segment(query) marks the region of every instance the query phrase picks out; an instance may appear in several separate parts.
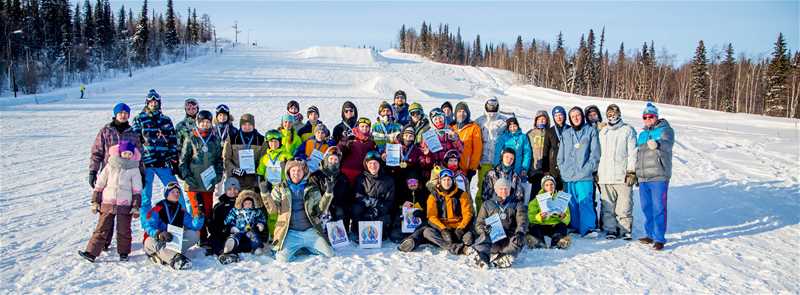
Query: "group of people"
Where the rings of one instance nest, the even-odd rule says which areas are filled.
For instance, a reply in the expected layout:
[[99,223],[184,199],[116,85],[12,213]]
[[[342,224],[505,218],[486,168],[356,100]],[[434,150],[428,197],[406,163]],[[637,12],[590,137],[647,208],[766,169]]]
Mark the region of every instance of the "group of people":
[[[151,261],[178,269],[191,268],[191,262],[183,253],[196,244],[225,264],[240,260],[239,252],[273,256],[280,261],[294,261],[302,252],[330,257],[335,254],[325,233],[326,223],[341,221],[352,240],[356,240],[359,221],[381,221],[383,237],[397,244],[398,251],[411,252],[425,243],[445,250],[454,255],[465,255],[478,267],[510,267],[523,247],[567,249],[571,243],[570,232],[582,236],[603,234],[608,239],[632,240],[632,187],[638,185],[646,235],[638,240],[660,251],[665,245],[667,189],[669,184],[674,132],[652,103],[647,104],[642,114],[644,129],[638,133],[622,119],[621,108],[612,104],[605,111],[605,122],[598,106],[572,107],[568,112],[560,106],[536,112],[531,129],[525,133],[514,115],[501,112],[497,98],[486,100],[483,114],[474,120],[467,103],[445,103],[425,113],[420,103],[407,103],[406,93],[399,89],[391,102],[380,103],[375,121],[358,115],[357,105],[347,100],[341,107],[341,120],[331,129],[320,120],[320,109],[310,105],[304,117],[297,101],[290,101],[278,127],[261,133],[252,114],[240,115],[238,129],[232,122],[231,108],[221,103],[215,113],[201,109],[197,99],[185,99],[185,118],[176,124],[161,112],[161,96],[154,90],[149,91],[144,109],[129,122],[132,110],[122,102],[114,106],[112,121],[99,130],[91,151],[89,181],[92,188],[91,213],[99,213],[98,223],[81,257],[93,262],[109,246],[116,227],[118,257],[125,262],[131,250],[131,219],[138,218],[144,230],[143,249]],[[152,187],[157,175],[164,187],[163,200],[153,204]],[[418,220],[412,231],[403,230],[404,217]],[[477,175],[477,191],[470,190]]]

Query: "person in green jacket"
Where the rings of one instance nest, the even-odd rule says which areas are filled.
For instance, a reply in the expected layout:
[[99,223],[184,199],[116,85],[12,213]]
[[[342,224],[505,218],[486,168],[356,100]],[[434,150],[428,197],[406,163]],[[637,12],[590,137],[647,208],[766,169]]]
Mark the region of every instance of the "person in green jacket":
[[278,130],[281,135],[281,145],[286,152],[290,155],[294,155],[303,142],[302,138],[298,135],[297,130],[294,126],[294,122],[295,118],[288,114],[281,117],[281,125]]
[[[265,136],[265,140],[268,146],[267,150],[264,154],[258,161],[258,165],[256,171],[258,178],[259,187],[265,189],[259,192],[269,194],[274,187],[286,180],[285,166],[288,161],[292,160],[293,156],[284,149],[282,145],[282,134],[277,130],[273,129],[266,132]],[[268,232],[273,233],[277,218],[277,214],[268,214]]]
[[[529,248],[546,248],[544,236],[551,237],[550,248],[566,249],[570,246],[571,240],[567,232],[567,226],[570,221],[570,213],[568,205],[571,195],[562,191],[557,191],[555,179],[551,176],[547,175],[542,180],[542,189],[536,197],[530,201],[528,207],[529,229],[529,233],[526,239]],[[549,212],[548,206],[542,206],[542,203],[547,203],[555,201],[560,201],[565,205],[562,212]],[[543,207],[548,210],[543,211]]]

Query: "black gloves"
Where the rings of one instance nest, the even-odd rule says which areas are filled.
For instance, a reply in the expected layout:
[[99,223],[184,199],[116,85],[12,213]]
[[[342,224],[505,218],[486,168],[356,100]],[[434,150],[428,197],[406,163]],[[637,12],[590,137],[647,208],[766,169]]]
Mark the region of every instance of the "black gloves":
[[638,179],[635,172],[627,172],[625,176],[625,183],[626,185],[631,187],[635,185],[638,185]]
[[519,232],[518,232],[511,238],[510,242],[514,244],[516,246],[520,248],[522,248],[524,245],[525,237],[523,233]]
[[426,213],[421,210],[415,210],[413,213],[413,217],[417,218],[421,218],[421,219],[426,217]]
[[170,167],[173,175],[175,175],[178,177],[183,178],[182,175],[180,175],[179,165],[177,161],[171,161],[170,163]]
[[170,233],[166,231],[159,231],[156,238],[157,238],[158,241],[163,242],[168,242],[172,241],[173,237],[174,236]]
[[89,179],[88,177],[89,183],[91,188],[94,188],[97,180],[97,171],[90,171],[89,174]]

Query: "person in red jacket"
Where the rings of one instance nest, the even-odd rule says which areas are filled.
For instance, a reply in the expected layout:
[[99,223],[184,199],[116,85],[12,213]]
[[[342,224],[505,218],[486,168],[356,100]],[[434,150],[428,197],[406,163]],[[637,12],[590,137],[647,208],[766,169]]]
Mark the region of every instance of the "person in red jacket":
[[371,120],[361,117],[357,122],[357,128],[353,129],[354,137],[349,139],[344,140],[339,143],[338,147],[342,154],[341,169],[342,173],[347,177],[348,182],[351,187],[355,186],[356,180],[363,170],[363,160],[367,153],[376,149],[375,143],[371,138],[370,134]]

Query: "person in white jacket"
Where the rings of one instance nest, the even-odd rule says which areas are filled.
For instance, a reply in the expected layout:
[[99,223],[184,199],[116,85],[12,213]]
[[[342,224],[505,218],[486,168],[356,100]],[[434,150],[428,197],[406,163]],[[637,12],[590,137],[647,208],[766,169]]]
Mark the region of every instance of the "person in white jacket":
[[478,174],[478,190],[476,194],[476,211],[479,210],[482,200],[484,179],[488,172],[493,169],[495,150],[495,144],[506,128],[506,121],[507,117],[499,113],[499,101],[495,98],[490,98],[485,103],[485,114],[477,118],[474,122],[481,127],[482,153]]
[[598,170],[598,183],[601,189],[601,214],[603,229],[606,233],[606,239],[614,239],[621,237],[626,240],[631,240],[632,218],[632,187],[635,183],[636,151],[636,132],[634,128],[622,121],[620,108],[613,104],[608,106],[606,113],[608,123],[602,125],[599,132],[599,138],[601,154]]

